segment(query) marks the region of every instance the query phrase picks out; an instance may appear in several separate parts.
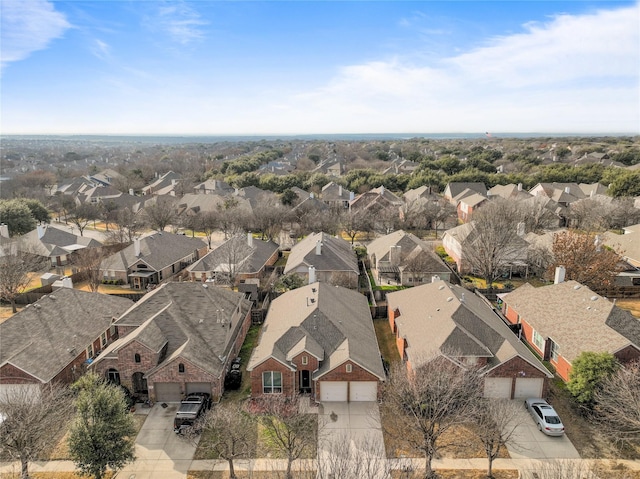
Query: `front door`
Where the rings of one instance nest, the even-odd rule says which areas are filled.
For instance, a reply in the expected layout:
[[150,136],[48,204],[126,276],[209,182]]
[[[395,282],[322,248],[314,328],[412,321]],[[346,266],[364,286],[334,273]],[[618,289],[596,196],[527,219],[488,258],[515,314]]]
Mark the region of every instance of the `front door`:
[[310,371],[308,370],[302,370],[300,373],[300,389],[302,393],[309,393],[311,392]]

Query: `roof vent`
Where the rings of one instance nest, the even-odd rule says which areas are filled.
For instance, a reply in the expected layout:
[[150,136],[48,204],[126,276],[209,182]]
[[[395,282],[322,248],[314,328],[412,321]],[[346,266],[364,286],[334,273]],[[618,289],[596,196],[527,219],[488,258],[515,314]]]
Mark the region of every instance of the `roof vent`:
[[447,298],[447,302],[449,302],[453,301],[453,296],[452,298],[451,296]]
[[596,301],[600,298],[596,295],[592,296],[591,299],[590,297],[591,301]]
[[574,288],[574,290],[579,290],[581,286],[579,285],[575,285]]
[[206,289],[208,288],[208,285],[206,284],[202,284],[202,287]]
[[52,294],[50,294],[49,297],[50,299],[55,300],[56,300],[56,297]]
[[444,285],[441,285],[437,288],[440,290],[446,289],[445,288],[445,286]]

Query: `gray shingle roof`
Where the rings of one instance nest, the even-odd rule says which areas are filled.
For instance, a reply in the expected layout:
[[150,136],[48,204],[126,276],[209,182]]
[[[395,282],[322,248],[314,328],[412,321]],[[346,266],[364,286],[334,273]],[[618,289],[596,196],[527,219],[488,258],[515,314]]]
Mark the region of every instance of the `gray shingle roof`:
[[[229,354],[234,340],[238,333],[241,321],[250,309],[252,303],[245,299],[243,294],[213,286],[189,282],[172,282],[155,289],[118,318],[115,324],[119,326],[139,326],[138,330],[120,339],[112,345],[112,350],[116,350],[135,338],[153,351],[157,351],[159,347],[167,343],[166,363],[175,353],[197,365],[206,371],[218,375],[222,372],[223,360]],[[146,373],[152,374],[153,370]],[[157,366],[162,367],[163,363]]]
[[[359,271],[356,256],[349,243],[341,238],[337,238],[322,232],[311,234],[292,247],[291,252],[287,260],[284,271],[285,274],[301,266],[314,266],[317,271],[352,271],[357,274]],[[316,249],[317,241],[321,241],[322,244],[320,256],[316,254]]]
[[229,272],[227,265],[232,259],[238,266],[235,272],[249,274],[261,272],[267,262],[279,248],[277,244],[271,241],[264,241],[254,238],[252,242],[252,246],[249,246],[248,239],[245,235],[238,235],[231,238],[204,256],[192,265],[187,268],[189,272]]
[[[65,288],[61,288],[19,312],[4,322],[0,324],[0,365],[10,363],[36,377],[45,383],[51,380],[59,373],[79,354],[104,332],[109,329],[112,319],[122,313],[133,304],[131,300],[119,297]],[[69,351],[76,351],[73,355]]]
[[315,283],[286,293],[274,300],[270,307],[259,343],[253,353],[248,365],[249,371],[269,358],[274,358],[288,365],[287,355],[305,337],[309,338],[308,352],[318,355],[318,346],[322,349],[323,363],[315,375],[316,379],[346,360],[350,359],[381,379],[385,379],[379,350],[367,300],[362,294],[351,290],[322,283]]
[[432,250],[432,248],[427,243],[411,233],[408,233],[402,230],[399,230],[378,238],[367,245],[367,252],[370,256],[374,253],[377,261],[389,261],[389,254],[391,246],[401,246],[401,251],[402,259],[399,266],[405,266],[408,261],[414,259],[416,255],[422,255],[425,261],[421,263],[424,267],[424,272],[433,273],[451,273],[448,268]]
[[157,271],[173,264],[205,246],[204,242],[198,238],[191,238],[187,236],[164,232],[162,233],[154,233],[140,239],[140,250],[141,254],[139,257],[135,255],[135,247],[133,243],[124,249],[106,258],[101,264],[101,270],[106,270],[125,271],[131,266],[140,260],[142,260],[150,267]]

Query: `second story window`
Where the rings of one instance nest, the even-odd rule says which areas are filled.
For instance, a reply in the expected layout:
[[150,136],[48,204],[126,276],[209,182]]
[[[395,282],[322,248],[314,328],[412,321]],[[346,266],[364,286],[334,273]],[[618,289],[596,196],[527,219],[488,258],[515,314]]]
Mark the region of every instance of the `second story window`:
[[184,373],[185,371],[185,367],[183,363],[179,363],[178,368],[179,373]]
[[308,357],[306,356],[302,356],[301,361],[302,365],[308,365]]
[[346,368],[345,369],[347,373],[351,373],[352,371],[352,364],[346,364]]
[[141,359],[140,354],[136,353],[134,355],[134,359],[135,363],[140,363],[141,361]]

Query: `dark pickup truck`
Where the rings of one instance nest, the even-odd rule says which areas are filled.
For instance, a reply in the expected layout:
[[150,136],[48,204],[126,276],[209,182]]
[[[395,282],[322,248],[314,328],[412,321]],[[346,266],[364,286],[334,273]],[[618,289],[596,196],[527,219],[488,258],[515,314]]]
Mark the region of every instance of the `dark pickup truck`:
[[183,432],[185,428],[193,426],[196,420],[211,407],[211,396],[207,393],[191,393],[182,401],[174,419],[174,432],[179,434]]

